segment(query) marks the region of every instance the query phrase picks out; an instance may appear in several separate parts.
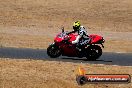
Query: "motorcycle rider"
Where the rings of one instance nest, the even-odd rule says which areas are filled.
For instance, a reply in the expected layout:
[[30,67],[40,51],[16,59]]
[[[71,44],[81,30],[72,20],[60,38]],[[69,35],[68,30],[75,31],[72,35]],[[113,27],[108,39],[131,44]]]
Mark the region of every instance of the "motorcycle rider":
[[78,35],[74,41],[72,41],[72,44],[75,44],[77,49],[80,51],[82,50],[83,46],[84,45],[88,43],[89,43],[90,39],[88,35],[86,30],[85,29],[83,25],[82,27],[79,21],[75,21],[73,25],[73,29],[75,29],[67,34],[76,33],[78,33]]

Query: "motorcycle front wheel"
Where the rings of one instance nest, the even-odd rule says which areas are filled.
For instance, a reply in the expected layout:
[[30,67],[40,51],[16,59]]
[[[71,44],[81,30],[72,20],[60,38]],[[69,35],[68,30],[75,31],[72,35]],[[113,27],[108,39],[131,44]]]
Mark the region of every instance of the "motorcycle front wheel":
[[60,51],[59,47],[55,46],[50,46],[47,48],[47,52],[48,56],[52,57],[50,58],[55,58],[60,56],[61,54],[61,49]]

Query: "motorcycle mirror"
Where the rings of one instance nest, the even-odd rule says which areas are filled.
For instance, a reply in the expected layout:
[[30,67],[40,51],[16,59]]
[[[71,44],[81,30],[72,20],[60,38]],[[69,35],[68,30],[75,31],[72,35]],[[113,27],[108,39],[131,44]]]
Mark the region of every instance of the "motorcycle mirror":
[[62,27],[62,34],[64,31],[64,27]]

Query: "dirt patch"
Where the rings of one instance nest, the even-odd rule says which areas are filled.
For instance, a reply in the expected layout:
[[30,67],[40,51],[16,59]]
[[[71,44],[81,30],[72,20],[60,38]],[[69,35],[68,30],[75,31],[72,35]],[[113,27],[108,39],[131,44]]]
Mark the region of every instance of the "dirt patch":
[[92,84],[81,86],[83,87],[78,86],[75,80],[76,75],[78,71],[77,70],[79,66],[83,66],[87,72],[87,73],[92,74],[114,74],[112,73],[116,74],[120,73],[121,74],[128,74],[132,75],[131,69],[132,69],[131,67],[115,66],[105,65],[101,65],[83,64],[67,62],[50,61],[38,60],[14,60],[9,60],[8,58],[6,59],[1,59],[0,62],[0,71],[1,75],[2,75],[0,80],[1,84],[1,87],[10,88],[16,87],[14,88],[30,88],[34,87],[37,88],[37,87],[41,88],[45,87],[46,88],[52,88],[50,87],[59,88],[81,88],[96,88],[94,87],[105,88],[107,87],[112,88],[118,88],[122,87],[127,88],[131,86],[132,86],[131,84]]
[[131,48],[132,41],[124,41],[114,40],[110,40],[105,43],[106,48],[105,46],[104,51],[111,52],[109,51],[114,52],[124,52],[125,53],[132,52],[132,46]]
[[123,1],[121,0],[115,1],[117,0],[106,1],[108,0],[82,0],[84,1],[78,0],[69,0],[65,1],[55,0],[54,1],[50,0],[46,1],[48,0],[20,0],[22,1],[16,0],[11,0],[13,1],[7,0],[1,0],[0,7],[1,7],[0,12],[0,25],[9,26],[26,27],[30,28],[31,27],[41,27],[46,28],[50,27],[54,29],[59,26],[64,25],[67,29],[71,29],[72,27],[72,23],[76,20],[80,20],[84,26],[92,28],[92,30],[112,31],[132,31],[131,27],[132,23],[132,1],[128,0]]

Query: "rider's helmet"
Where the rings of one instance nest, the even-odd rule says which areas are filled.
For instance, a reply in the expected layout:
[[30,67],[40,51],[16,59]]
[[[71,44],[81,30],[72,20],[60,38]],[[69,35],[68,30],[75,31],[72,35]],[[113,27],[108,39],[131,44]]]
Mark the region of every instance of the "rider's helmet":
[[75,21],[77,22],[74,22],[73,27],[74,31],[78,31],[79,30],[81,25],[79,21]]

